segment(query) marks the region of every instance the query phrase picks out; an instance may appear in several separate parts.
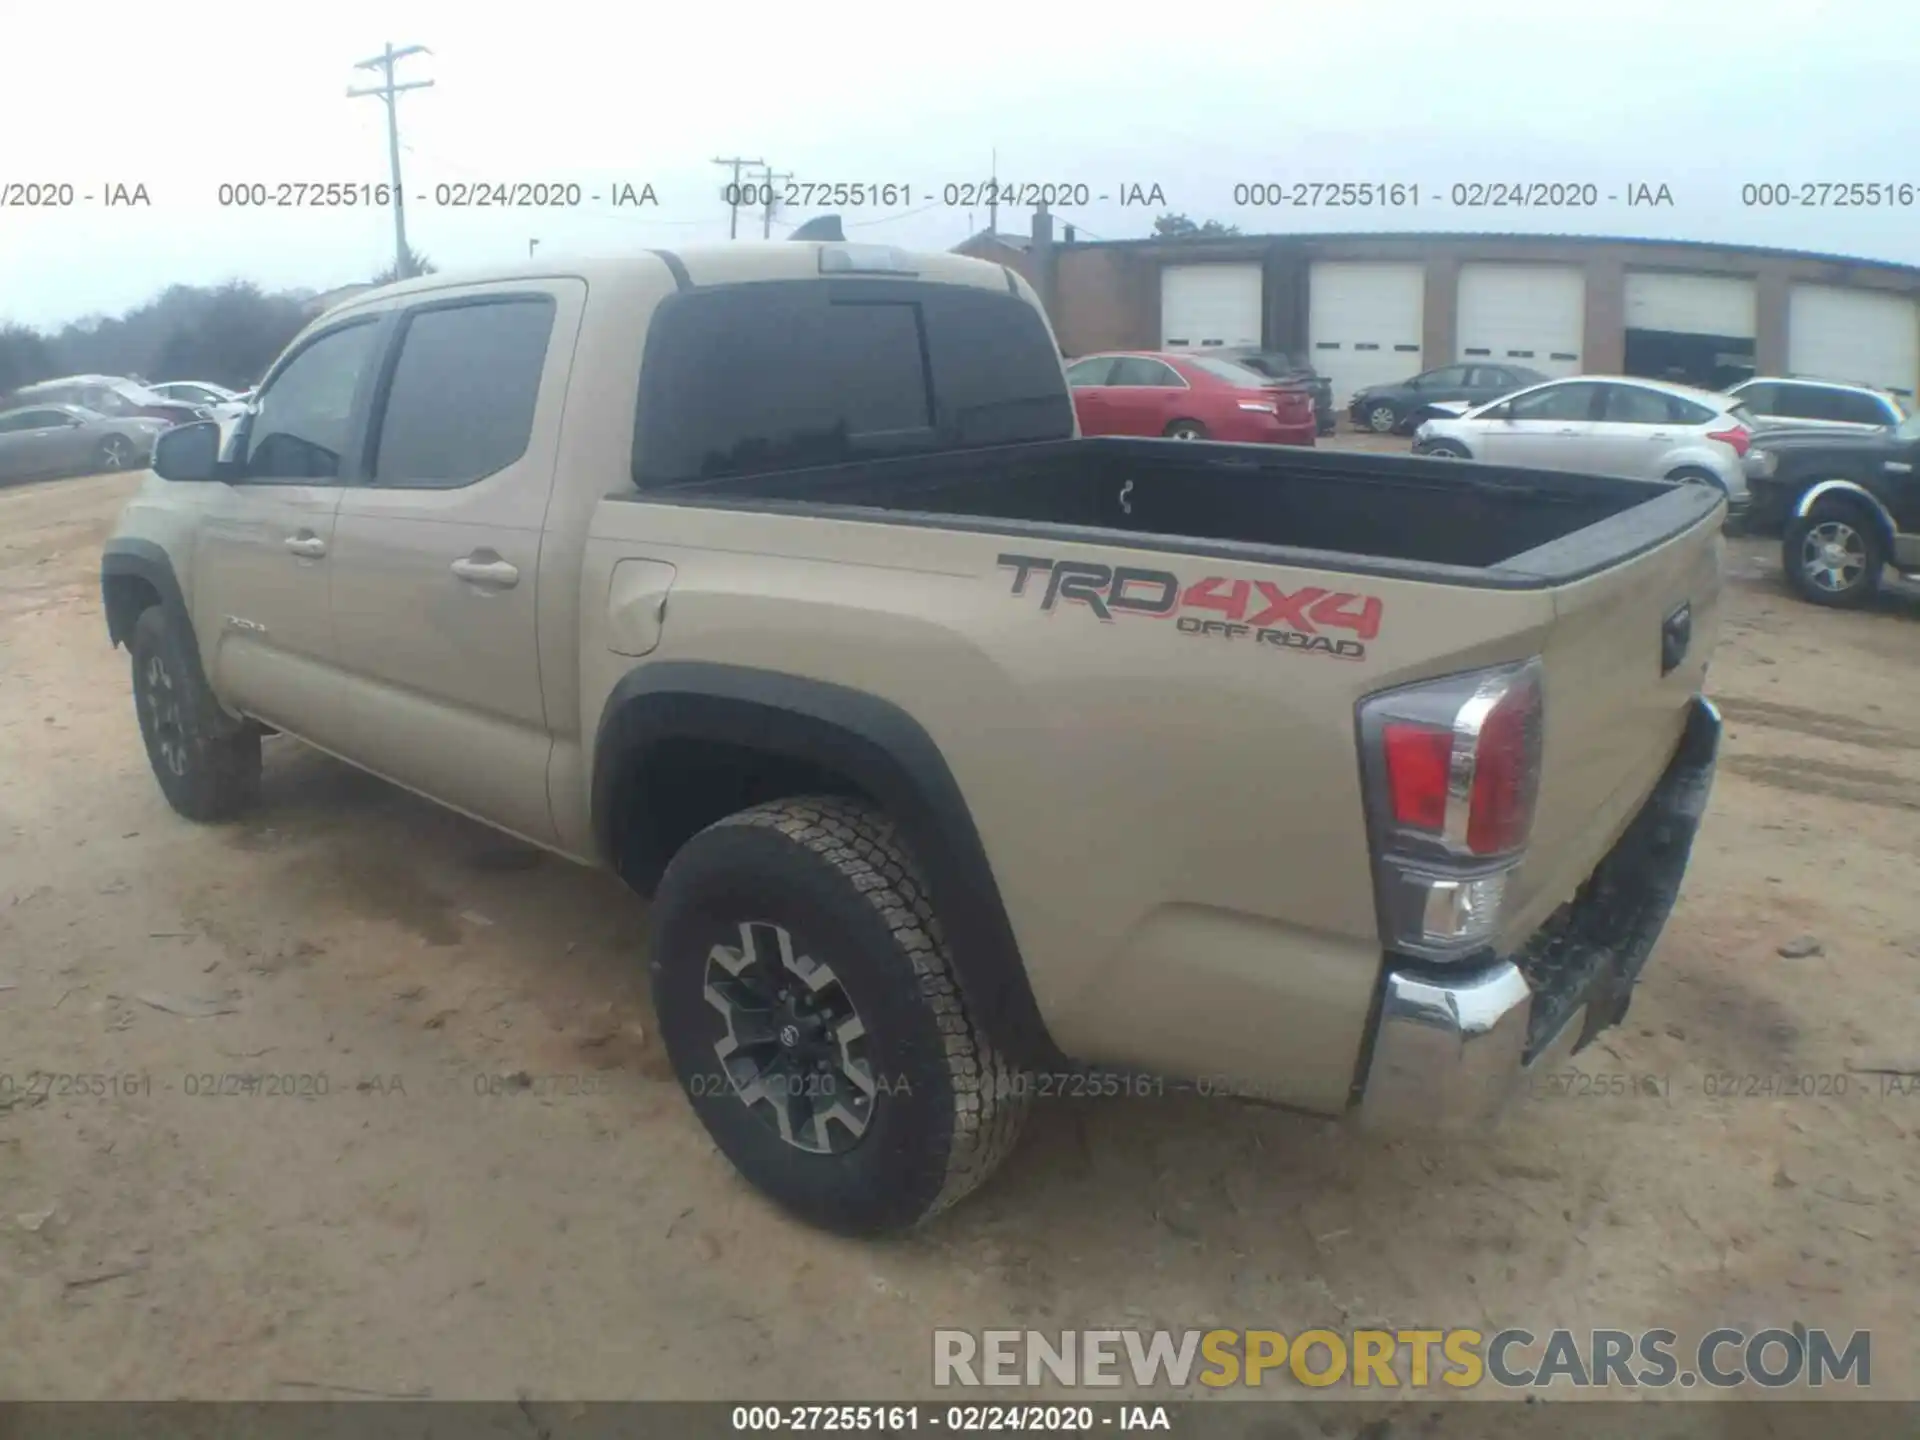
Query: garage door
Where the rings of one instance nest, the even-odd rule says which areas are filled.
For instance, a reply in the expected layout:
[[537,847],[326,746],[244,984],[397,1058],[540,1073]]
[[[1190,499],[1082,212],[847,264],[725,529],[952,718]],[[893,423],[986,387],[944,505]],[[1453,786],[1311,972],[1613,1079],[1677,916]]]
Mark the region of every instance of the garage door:
[[1554,376],[1579,374],[1585,318],[1585,277],[1580,267],[1551,265],[1469,264],[1461,266],[1457,296],[1458,360],[1516,363]]
[[1755,286],[1751,280],[1734,277],[1679,274],[1660,272],[1629,271],[1625,278],[1625,327],[1634,329],[1753,339],[1757,332]]
[[1180,349],[1227,346],[1259,347],[1262,340],[1262,270],[1259,264],[1166,265],[1161,272],[1162,347]]
[[1310,267],[1309,326],[1312,365],[1331,379],[1336,405],[1344,405],[1354,393],[1368,386],[1402,380],[1422,370],[1422,333],[1424,302],[1424,265],[1380,262],[1316,262]]
[[1912,397],[1920,377],[1920,323],[1913,301],[1906,297],[1833,286],[1798,285],[1789,294],[1788,368],[1792,375],[1866,385]]

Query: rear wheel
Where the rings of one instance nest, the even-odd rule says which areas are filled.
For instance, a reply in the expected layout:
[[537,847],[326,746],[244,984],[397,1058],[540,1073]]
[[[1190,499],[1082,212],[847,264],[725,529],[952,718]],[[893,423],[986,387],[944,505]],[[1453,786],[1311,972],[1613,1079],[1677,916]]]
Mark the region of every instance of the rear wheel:
[[907,1229],[973,1191],[1011,1151],[1026,1109],[1026,1094],[975,1022],[958,984],[925,886],[891,822],[867,805],[831,796],[771,802],[727,817],[687,841],[665,872],[654,903],[652,989],[665,1047],[695,1111],[722,1152],[758,1188],[802,1219],[842,1234],[871,1235]]
[[1194,420],[1177,420],[1168,425],[1164,433],[1166,437],[1181,440],[1200,440],[1206,438],[1207,432],[1204,425]]
[[1789,585],[1802,599],[1828,607],[1849,608],[1863,604],[1877,589],[1888,552],[1876,524],[1858,506],[1830,504],[1790,523],[1783,541],[1783,569]]
[[1400,425],[1400,416],[1397,408],[1390,404],[1382,402],[1369,406],[1364,413],[1366,426],[1375,434],[1392,434]]

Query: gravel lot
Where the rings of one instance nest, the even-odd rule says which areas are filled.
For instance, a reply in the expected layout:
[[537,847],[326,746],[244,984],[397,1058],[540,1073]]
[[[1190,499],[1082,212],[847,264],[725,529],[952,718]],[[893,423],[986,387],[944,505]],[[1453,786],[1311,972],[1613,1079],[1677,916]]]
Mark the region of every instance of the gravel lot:
[[[1895,596],[1868,614],[1827,614],[1785,595],[1770,546],[1732,544],[1726,627],[1710,684],[1729,721],[1728,753],[1684,896],[1626,1024],[1580,1058],[1590,1087],[1526,1100],[1501,1130],[1474,1143],[1378,1145],[1326,1123],[1204,1099],[1052,1104],[997,1183],[921,1236],[878,1246],[837,1241],[790,1224],[749,1193],[707,1143],[669,1077],[641,985],[645,906],[613,883],[512,843],[282,739],[268,741],[267,805],[246,824],[199,829],[170,814],[149,774],[134,725],[125,654],[107,648],[96,579],[99,548],[134,477],[99,477],[0,492],[0,1296],[0,1396],[276,1398],[359,1391],[456,1397],[903,1397],[930,1393],[930,1327],[1475,1325],[1669,1327],[1688,1337],[1718,1325],[1873,1327],[1875,1393],[1920,1398],[1912,1335],[1920,1310],[1920,1089],[1863,1070],[1920,1070],[1920,602]],[[41,1097],[23,1090],[30,1070],[117,1077],[120,1094]],[[249,1071],[325,1095],[198,1094]]]

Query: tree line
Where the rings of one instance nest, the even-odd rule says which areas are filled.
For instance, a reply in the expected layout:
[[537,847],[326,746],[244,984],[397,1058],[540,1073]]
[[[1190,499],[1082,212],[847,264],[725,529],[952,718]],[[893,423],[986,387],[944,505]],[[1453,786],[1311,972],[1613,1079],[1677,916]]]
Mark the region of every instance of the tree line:
[[[269,293],[249,282],[235,281],[215,287],[172,286],[147,303],[116,317],[91,315],[46,333],[20,324],[0,324],[0,396],[43,379],[80,374],[130,376],[156,383],[172,380],[207,381],[235,389],[249,389],[310,318],[308,303],[316,292],[297,290]],[[414,274],[431,273],[435,267],[424,256],[413,256]],[[372,282],[385,283],[395,277],[392,265]]]

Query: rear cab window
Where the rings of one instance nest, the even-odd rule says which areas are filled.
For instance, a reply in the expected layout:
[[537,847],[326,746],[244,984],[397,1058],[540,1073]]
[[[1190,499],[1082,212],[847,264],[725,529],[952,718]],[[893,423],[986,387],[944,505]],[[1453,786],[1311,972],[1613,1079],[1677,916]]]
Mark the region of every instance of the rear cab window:
[[1073,409],[1057,349],[1038,313],[1023,299],[1001,291],[919,280],[762,281],[684,291],[663,300],[648,330],[636,414],[632,478],[641,489],[902,454],[1067,439],[1074,434]]

